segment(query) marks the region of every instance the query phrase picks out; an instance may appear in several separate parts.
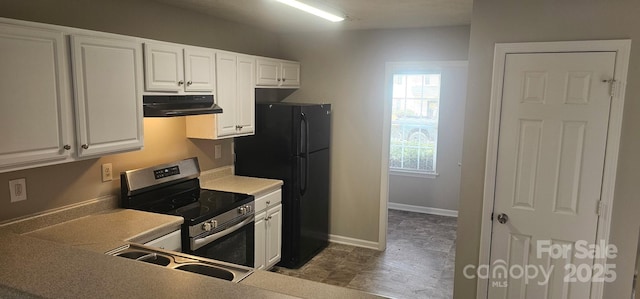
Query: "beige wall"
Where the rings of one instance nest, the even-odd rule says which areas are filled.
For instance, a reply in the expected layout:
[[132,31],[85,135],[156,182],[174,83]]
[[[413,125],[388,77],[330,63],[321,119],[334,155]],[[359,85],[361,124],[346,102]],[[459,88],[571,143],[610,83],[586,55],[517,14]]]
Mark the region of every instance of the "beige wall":
[[[478,257],[481,214],[491,83],[494,44],[498,42],[581,40],[630,38],[637,42],[640,38],[640,2],[636,0],[592,1],[550,1],[474,0],[469,57],[469,73],[468,96],[465,118],[465,125],[456,259],[455,298],[465,299],[475,297],[476,281],[465,279],[462,274],[463,267],[468,264],[477,264]],[[620,251],[618,258],[613,261],[616,265],[617,278],[615,282],[606,285],[604,298],[630,298],[631,287],[638,237],[640,204],[638,179],[640,143],[640,103],[638,99],[640,95],[640,47],[635,43],[632,48],[629,72],[620,152],[613,210],[611,241]]]
[[389,202],[414,206],[458,211],[460,184],[460,167],[457,163],[461,162],[464,119],[464,109],[466,100],[467,68],[458,66],[456,67],[443,67],[442,72],[442,81],[439,111],[438,137],[436,169],[438,176],[433,178],[414,177],[403,175],[389,175]]
[[[205,170],[232,164],[231,140],[216,141],[190,140],[185,137],[185,118],[161,119],[145,119],[145,150],[83,161],[0,174],[0,222],[22,216],[119,192],[119,177],[112,182],[102,183],[100,177],[102,163],[113,163],[115,175],[122,171],[195,156],[199,157],[201,168]],[[272,33],[220,20],[204,15],[144,0],[94,0],[90,1],[70,0],[35,0],[31,1],[8,0],[0,2],[0,16],[9,18],[40,22],[155,39],[261,55],[278,57],[277,37]],[[26,177],[28,200],[11,204],[7,180]],[[223,144],[223,154],[221,159],[214,161],[213,150],[215,144]]]
[[469,26],[426,29],[355,31],[337,33],[291,34],[283,35],[281,46],[285,57],[302,62],[302,88],[287,98],[288,102],[331,103],[333,111],[331,162],[331,206],[330,233],[337,235],[375,242],[378,240],[381,165],[382,161],[382,140],[385,62],[397,61],[467,60]]
[[166,41],[272,57],[277,57],[279,50],[275,34],[251,27],[218,19],[214,17],[148,0],[31,0],[27,1],[19,0],[2,0],[0,4],[0,16],[4,17],[66,26],[134,36]]
[[[185,137],[186,126],[184,116],[174,118],[145,118],[144,125],[144,149],[140,151],[107,156],[97,159],[62,164],[0,174],[0,209],[0,222],[10,219],[107,195],[118,195],[120,188],[119,173],[126,170],[155,165],[174,161],[195,156],[199,158],[201,169],[210,169],[232,164],[231,145],[231,140],[222,141],[190,140]],[[10,204],[9,191],[7,181],[16,178],[26,178],[28,200]],[[103,183],[101,179],[101,166],[104,162],[113,164],[114,181]],[[223,158],[214,160],[213,148],[215,144],[221,144],[223,148]]]

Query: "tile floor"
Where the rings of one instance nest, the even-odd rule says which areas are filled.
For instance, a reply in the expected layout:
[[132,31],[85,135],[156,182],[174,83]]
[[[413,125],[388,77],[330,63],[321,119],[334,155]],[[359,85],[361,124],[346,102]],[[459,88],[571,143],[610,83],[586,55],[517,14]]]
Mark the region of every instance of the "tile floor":
[[275,267],[273,271],[283,274],[364,291],[392,298],[451,298],[453,293],[453,282],[456,232],[456,218],[393,210],[389,210],[388,239],[387,250],[383,252],[374,250],[332,243],[305,265],[296,270]]

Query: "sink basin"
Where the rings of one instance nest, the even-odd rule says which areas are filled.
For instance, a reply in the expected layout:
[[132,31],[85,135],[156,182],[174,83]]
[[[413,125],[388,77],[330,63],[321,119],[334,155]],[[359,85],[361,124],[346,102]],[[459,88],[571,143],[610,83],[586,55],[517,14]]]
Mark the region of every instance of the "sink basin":
[[142,262],[150,263],[164,267],[211,277],[213,278],[225,280],[237,283],[253,273],[253,269],[248,267],[233,264],[178,252],[165,250],[137,244],[128,244],[104,253],[106,254]]
[[200,274],[212,277],[226,280],[231,281],[234,279],[234,274],[229,271],[215,267],[199,264],[186,264],[188,265],[183,265],[173,268],[180,270]]
[[125,253],[116,254],[116,256],[137,260],[145,262],[163,266],[167,266],[171,263],[170,259],[164,256],[153,253],[146,252],[140,251],[130,251]]

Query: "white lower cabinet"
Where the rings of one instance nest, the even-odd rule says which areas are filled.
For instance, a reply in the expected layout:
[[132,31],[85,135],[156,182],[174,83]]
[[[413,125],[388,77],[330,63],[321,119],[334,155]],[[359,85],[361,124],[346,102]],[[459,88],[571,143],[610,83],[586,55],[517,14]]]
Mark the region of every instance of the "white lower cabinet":
[[181,252],[182,248],[181,241],[181,230],[179,229],[161,237],[155,239],[148,242],[144,243],[144,245],[158,248],[166,250]]
[[256,198],[255,203],[256,210],[255,223],[255,261],[254,268],[259,269],[269,269],[279,262],[281,258],[282,228],[282,219],[281,190],[279,189],[263,196]]

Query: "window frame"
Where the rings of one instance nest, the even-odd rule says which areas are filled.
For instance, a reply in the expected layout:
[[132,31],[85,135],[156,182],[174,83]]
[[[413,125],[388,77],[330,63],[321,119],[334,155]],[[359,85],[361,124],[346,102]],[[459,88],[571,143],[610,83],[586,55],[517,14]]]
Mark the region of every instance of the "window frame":
[[[388,101],[391,107],[389,117],[390,130],[393,125],[393,104],[395,97],[393,96],[394,86],[396,82],[397,75],[428,75],[435,74],[440,75],[439,94],[442,92],[442,73],[444,67],[434,64],[427,64],[423,62],[406,62],[400,67],[387,72],[390,77],[386,82],[389,93],[386,100]],[[402,168],[391,167],[391,152],[392,141],[389,134],[388,152],[389,150],[388,161],[388,170],[390,175],[430,178],[435,178],[439,175],[437,171],[438,143],[438,138],[436,137],[434,146],[433,165],[432,170],[426,170]],[[438,129],[435,135],[439,137],[440,109],[440,95],[438,98],[438,110],[437,123]],[[410,98],[405,94],[404,100],[418,100],[422,101],[428,105],[429,100],[425,97],[418,99]],[[425,82],[423,82],[423,87],[425,86]],[[423,80],[429,78],[427,76]],[[408,85],[407,81],[404,85]]]

